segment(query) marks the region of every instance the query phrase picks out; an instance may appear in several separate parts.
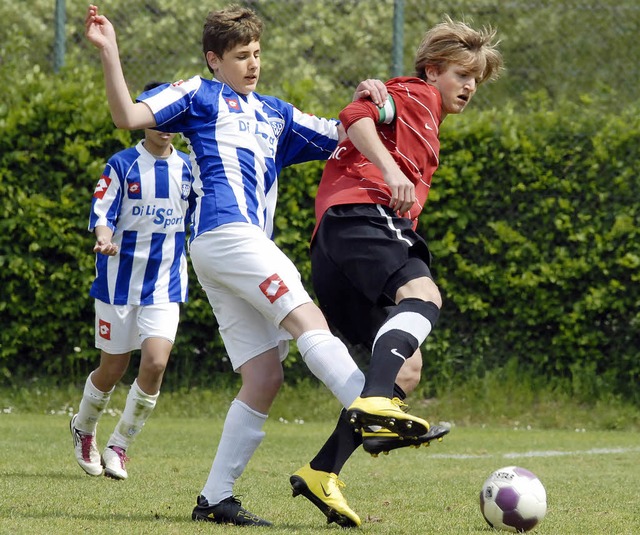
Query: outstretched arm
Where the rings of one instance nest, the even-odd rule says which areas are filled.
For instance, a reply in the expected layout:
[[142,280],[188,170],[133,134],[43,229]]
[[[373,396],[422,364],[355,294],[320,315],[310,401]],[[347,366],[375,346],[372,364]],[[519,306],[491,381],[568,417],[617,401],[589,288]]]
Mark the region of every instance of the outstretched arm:
[[146,104],[134,102],[131,97],[124,77],[120,60],[115,31],[110,21],[105,16],[98,14],[98,7],[90,4],[85,21],[85,34],[88,40],[99,50],[103,69],[108,103],[114,124],[119,128],[128,129],[142,129],[157,126],[153,114]]

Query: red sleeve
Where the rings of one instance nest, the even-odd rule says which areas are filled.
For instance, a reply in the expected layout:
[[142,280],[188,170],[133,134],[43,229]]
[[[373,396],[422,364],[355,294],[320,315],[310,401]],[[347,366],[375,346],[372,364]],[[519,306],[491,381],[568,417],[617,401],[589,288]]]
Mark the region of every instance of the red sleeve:
[[371,118],[376,123],[379,121],[380,113],[376,105],[371,101],[367,99],[359,99],[359,100],[352,102],[341,111],[339,117],[345,129],[348,130],[351,125],[361,119],[367,117]]

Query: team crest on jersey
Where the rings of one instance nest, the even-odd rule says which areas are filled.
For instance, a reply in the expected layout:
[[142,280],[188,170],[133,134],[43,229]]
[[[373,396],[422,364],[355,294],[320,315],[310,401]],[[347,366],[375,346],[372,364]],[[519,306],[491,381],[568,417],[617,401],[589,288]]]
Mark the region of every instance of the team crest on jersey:
[[189,183],[182,182],[182,186],[181,195],[182,200],[187,200],[189,196],[191,191],[191,187]]
[[281,133],[283,132],[284,126],[284,120],[277,118],[270,118],[269,121],[270,124],[276,137],[280,137]]
[[104,195],[108,189],[111,182],[111,178],[106,175],[102,175],[99,180],[93,193],[93,197],[99,199],[103,199]]
[[235,113],[239,113],[242,111],[238,99],[229,97],[225,97],[224,99],[227,104],[229,111]]
[[100,338],[102,338],[106,340],[110,340],[111,330],[111,326],[110,322],[107,322],[101,319],[99,319],[99,326],[98,324]]
[[128,194],[129,198],[141,198],[141,185],[139,181],[134,181],[136,182],[129,182],[128,185]]
[[273,274],[260,284],[259,287],[262,292],[272,304],[279,298],[290,290],[288,288],[282,280],[277,274]]

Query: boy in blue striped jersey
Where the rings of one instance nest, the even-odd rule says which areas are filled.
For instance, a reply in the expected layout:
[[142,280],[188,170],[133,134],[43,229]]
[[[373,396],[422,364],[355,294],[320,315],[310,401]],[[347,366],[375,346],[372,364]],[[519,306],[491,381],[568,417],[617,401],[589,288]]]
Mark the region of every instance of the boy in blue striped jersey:
[[[233,487],[264,437],[263,425],[283,379],[282,361],[287,355],[289,339],[294,339],[305,363],[346,408],[359,396],[365,379],[343,343],[330,332],[327,322],[302,285],[298,270],[272,240],[279,171],[286,166],[313,160],[327,160],[343,133],[338,122],[302,113],[290,104],[255,92],[260,72],[262,22],[252,10],[235,6],[209,13],[203,31],[203,53],[213,79],[197,77],[145,92],[132,102],[123,76],[113,25],[91,5],[86,16],[86,37],[99,49],[105,78],[107,97],[114,122],[121,129],[154,128],[182,133],[190,147],[194,173],[195,205],[191,223],[190,254],[194,269],[209,300],[234,371],[241,375],[242,385],[229,410],[210,473],[191,516],[195,520],[246,525],[267,525],[271,524],[244,509],[233,493]],[[404,412],[388,398],[378,410],[385,422],[395,419],[409,427],[426,428],[427,423]],[[387,97],[381,82],[367,81],[359,84],[355,97],[369,97],[379,105]],[[355,515],[345,504],[342,515]]]
[[[136,146],[117,153],[109,159],[94,191],[88,230],[95,232],[96,276],[89,293],[95,300],[95,345],[101,352],[100,364],[87,378],[78,413],[73,416],[70,425],[77,463],[90,475],[97,476],[104,474],[115,479],[127,479],[126,452],[156,405],[163,376],[173,345],[179,322],[179,305],[187,300],[186,222],[188,218],[188,202],[193,178],[188,156],[172,147],[173,134],[145,128],[144,137]],[[123,413],[100,457],[96,442],[96,427],[116,385],[128,368],[133,350],[142,350],[137,379],[131,385]],[[153,82],[145,86],[146,91],[161,84]]]

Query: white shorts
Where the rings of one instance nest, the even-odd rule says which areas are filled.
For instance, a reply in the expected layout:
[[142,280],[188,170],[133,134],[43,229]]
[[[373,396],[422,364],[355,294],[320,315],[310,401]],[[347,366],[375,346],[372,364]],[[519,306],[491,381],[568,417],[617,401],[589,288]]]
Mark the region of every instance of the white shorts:
[[105,303],[99,300],[95,300],[95,347],[111,354],[121,354],[140,349],[143,341],[150,337],[167,339],[173,344],[177,333],[180,311],[179,302],[141,306],[131,305],[113,305]]
[[255,225],[243,223],[230,223],[198,236],[190,245],[190,257],[199,281],[206,294],[214,312],[224,344],[234,370],[252,358],[274,347],[279,347],[281,361],[286,357],[291,335],[279,326],[283,319],[295,308],[312,300],[302,284],[299,272],[289,258]]

